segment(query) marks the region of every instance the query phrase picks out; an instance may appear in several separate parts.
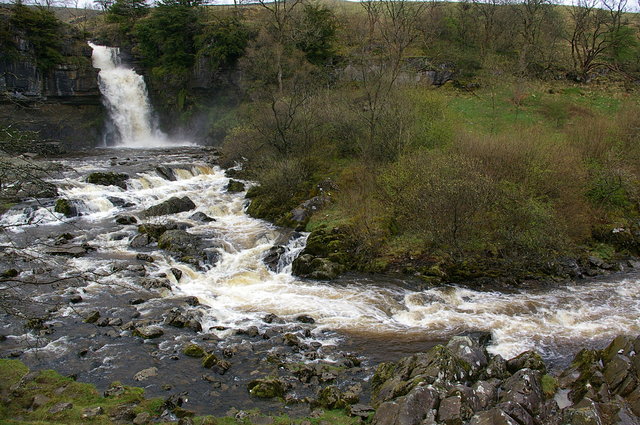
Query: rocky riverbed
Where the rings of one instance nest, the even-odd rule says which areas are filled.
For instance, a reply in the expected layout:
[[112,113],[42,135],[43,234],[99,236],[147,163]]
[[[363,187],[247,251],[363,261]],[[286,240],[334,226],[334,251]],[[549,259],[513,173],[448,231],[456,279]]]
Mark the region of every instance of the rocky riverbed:
[[[636,384],[635,339],[616,339],[617,352],[583,351],[577,365],[562,373],[580,347],[604,348],[617,333],[636,334],[640,329],[637,319],[639,279],[632,273],[573,284],[558,284],[538,290],[477,291],[455,286],[426,287],[400,277],[347,275],[331,283],[293,277],[290,265],[305,246],[307,235],[281,229],[246,216],[244,192],[252,183],[233,181],[216,166],[216,151],[193,148],[162,151],[101,151],[58,160],[44,180],[57,188],[58,196],[25,200],[3,215],[0,348],[0,357],[19,359],[33,369],[53,369],[105,391],[116,381],[144,388],[147,396],[180,401],[180,408],[196,414],[224,415],[256,408],[267,414],[307,418],[316,408],[345,409],[355,417],[372,418],[375,423],[499,423],[560,423],[558,418],[586,417],[599,415],[604,424],[613,413],[633,417]],[[526,387],[536,400],[505,396]],[[532,347],[539,352],[507,360]],[[596,403],[587,407],[585,397]]]

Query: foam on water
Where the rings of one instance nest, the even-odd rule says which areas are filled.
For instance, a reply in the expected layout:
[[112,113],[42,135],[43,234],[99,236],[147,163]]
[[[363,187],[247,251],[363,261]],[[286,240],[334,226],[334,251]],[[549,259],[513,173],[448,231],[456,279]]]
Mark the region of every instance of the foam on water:
[[152,109],[148,98],[146,85],[143,77],[130,68],[123,65],[119,57],[119,49],[111,47],[89,43],[93,50],[92,58],[94,67],[99,69],[99,88],[108,111],[110,119],[117,133],[116,145],[121,148],[163,148],[184,145],[191,145],[191,142],[170,140],[159,130],[153,119]]
[[[198,164],[175,171],[176,181],[168,181],[151,171],[132,175],[126,191],[119,188],[91,185],[78,178],[67,180],[61,194],[80,203],[83,215],[77,222],[98,223],[103,219],[112,222],[114,216],[124,211],[107,200],[111,195],[136,205],[126,210],[127,214],[139,215],[142,210],[174,196],[189,196],[198,208],[168,217],[151,217],[152,222],[175,221],[186,222],[193,226],[187,231],[202,236],[220,255],[216,265],[198,269],[176,261],[161,250],[152,249],[154,273],[166,273],[174,286],[176,295],[196,295],[206,307],[203,327],[226,326],[232,329],[254,325],[263,328],[268,325],[261,321],[265,314],[273,313],[289,321],[301,314],[313,316],[321,330],[339,330],[360,335],[423,335],[437,340],[470,330],[490,331],[494,337],[490,351],[509,357],[531,348],[539,349],[547,358],[566,356],[580,346],[607,340],[620,333],[640,333],[640,322],[637,317],[640,306],[640,279],[631,276],[623,280],[592,281],[543,291],[499,292],[484,292],[453,286],[417,291],[379,278],[375,281],[354,278],[350,281],[334,283],[301,280],[291,275],[291,262],[301,251],[306,240],[306,234],[293,235],[289,242],[276,272],[269,270],[262,261],[268,250],[282,238],[282,232],[269,223],[246,216],[244,194],[228,193],[225,188],[229,181],[220,168]],[[104,274],[103,283],[128,284],[115,275],[108,276],[114,258],[134,258],[136,252],[129,248],[129,242],[137,233],[135,226],[126,226],[115,231],[98,234],[93,242],[99,245],[101,256],[67,260],[74,268]],[[196,210],[214,217],[216,221],[204,223],[188,219]],[[170,269],[176,267],[184,273],[179,282],[174,280]],[[87,287],[87,297],[100,289],[100,284]],[[36,214],[57,218],[49,208]],[[10,213],[1,220],[18,221]]]

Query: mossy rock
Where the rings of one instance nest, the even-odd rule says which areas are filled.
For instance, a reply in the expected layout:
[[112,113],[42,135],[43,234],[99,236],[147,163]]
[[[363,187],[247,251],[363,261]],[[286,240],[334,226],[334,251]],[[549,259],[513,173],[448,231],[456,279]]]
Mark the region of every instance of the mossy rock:
[[0,278],[4,279],[8,279],[13,278],[18,276],[19,274],[18,270],[11,268],[13,269],[9,269],[5,270],[1,273],[0,274]]
[[250,199],[252,199],[260,195],[261,193],[261,187],[259,186],[251,186],[247,191],[245,195],[245,198]]
[[202,366],[206,368],[211,368],[216,365],[219,361],[219,359],[216,355],[212,354],[205,355],[202,361]]
[[95,172],[88,175],[86,181],[92,184],[107,186],[116,186],[126,190],[127,189],[126,182],[130,177],[126,174],[122,173],[108,172]]
[[205,350],[203,348],[196,344],[190,344],[186,346],[185,346],[182,351],[186,356],[197,358],[201,358],[205,356],[206,354]]
[[524,368],[541,371],[544,375],[547,369],[543,359],[536,351],[529,350],[507,361],[507,368],[510,373],[514,373]]
[[325,408],[330,409],[341,409],[347,407],[348,403],[344,399],[343,394],[337,386],[332,385],[326,387],[322,389],[318,392],[317,401],[318,405]]
[[147,208],[142,214],[146,217],[159,216],[164,215],[175,214],[192,210],[196,208],[196,206],[190,198],[186,196],[181,198],[173,197],[159,204]]
[[241,192],[245,190],[245,184],[242,182],[235,180],[230,180],[227,185],[226,188],[227,192],[236,193]]
[[142,234],[146,234],[152,238],[157,239],[165,232],[170,229],[168,225],[158,224],[146,223],[138,226],[138,232]]
[[74,206],[72,202],[64,198],[61,198],[56,201],[54,208],[54,212],[60,213],[67,217],[73,217],[78,216],[78,212],[76,207]]
[[384,383],[392,378],[396,369],[396,364],[391,362],[383,362],[378,365],[375,372],[371,382],[373,394],[377,394],[380,388]]
[[251,217],[274,221],[282,214],[286,213],[286,209],[283,209],[282,206],[279,207],[271,202],[267,196],[259,195],[258,196],[252,197],[246,211]]
[[286,387],[284,383],[280,380],[275,378],[266,378],[264,379],[258,379],[251,381],[248,385],[248,389],[250,394],[255,397],[262,398],[270,398],[283,397],[286,391]]
[[315,257],[308,254],[304,254],[295,259],[291,267],[294,275],[306,278],[321,280],[331,280],[335,278],[345,271],[345,269],[342,265],[325,258]]
[[158,247],[161,249],[180,254],[183,256],[196,257],[202,254],[201,243],[199,237],[182,230],[174,229],[176,230],[166,230],[158,239]]
[[626,356],[630,356],[630,352],[634,351],[633,339],[627,336],[619,335],[604,349],[601,352],[601,357],[604,363],[606,364],[614,358],[618,354],[622,354]]

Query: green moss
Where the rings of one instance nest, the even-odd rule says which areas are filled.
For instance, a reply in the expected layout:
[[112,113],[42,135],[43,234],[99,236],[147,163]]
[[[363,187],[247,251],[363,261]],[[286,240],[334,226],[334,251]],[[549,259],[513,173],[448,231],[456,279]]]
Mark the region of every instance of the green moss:
[[286,389],[284,384],[279,379],[273,378],[266,378],[264,379],[257,379],[249,383],[248,386],[249,393],[253,396],[259,398],[270,398],[283,397]]
[[4,389],[9,388],[15,384],[25,375],[29,372],[28,367],[21,362],[17,360],[4,359],[0,359],[0,388]]
[[199,358],[203,358],[206,354],[205,350],[203,348],[196,344],[189,344],[183,348],[182,353],[190,357]]
[[554,377],[548,374],[543,375],[541,380],[543,393],[548,400],[553,397],[557,391],[558,387],[558,380]]
[[226,187],[226,191],[234,193],[241,192],[245,190],[245,186],[242,182],[235,180],[230,180]]
[[[28,373],[28,368],[20,361],[0,359],[0,392],[6,392],[13,386],[11,403],[0,403],[0,423],[18,423],[77,424],[88,422],[81,416],[87,408],[101,407],[105,413],[94,418],[90,423],[97,424],[113,424],[108,415],[122,409],[121,405],[135,405],[135,413],[147,412],[153,415],[160,415],[163,399],[144,399],[144,389],[132,387],[122,387],[122,392],[118,395],[106,398],[100,395],[93,385],[77,382],[54,371],[49,370],[41,371],[31,380],[23,382],[18,388],[13,387]],[[73,403],[71,408],[55,414],[48,413],[52,406],[62,402]],[[45,404],[36,409],[30,409],[34,395],[46,396],[49,400]],[[10,418],[22,418],[11,422]],[[114,384],[116,386],[120,386],[119,382]]]
[[318,393],[317,401],[320,406],[329,409],[342,409],[347,407],[348,403],[343,399],[343,395],[341,391],[334,385],[330,385],[320,390]]
[[74,208],[69,200],[62,198],[61,198],[56,201],[54,208],[54,212],[60,213],[66,216],[67,217],[71,217],[76,214],[75,213],[75,208]]
[[396,370],[396,364],[391,362],[384,362],[379,364],[371,381],[373,398],[377,396],[383,384],[387,381],[392,378]]

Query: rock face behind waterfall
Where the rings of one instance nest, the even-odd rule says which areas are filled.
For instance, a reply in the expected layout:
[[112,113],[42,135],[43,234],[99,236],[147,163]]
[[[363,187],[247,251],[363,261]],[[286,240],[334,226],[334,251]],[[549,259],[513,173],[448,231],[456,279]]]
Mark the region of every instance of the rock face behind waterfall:
[[9,17],[10,6],[0,5],[0,26],[8,29],[15,42],[16,49],[14,54],[0,54],[0,94],[5,94],[0,99],[0,126],[10,124],[21,130],[37,131],[43,140],[59,140],[66,148],[87,147],[95,146],[100,140],[102,122],[95,118],[102,115],[103,111],[97,81],[97,70],[91,65],[91,50],[82,37],[70,28],[65,27],[60,43],[63,62],[45,70],[39,67],[34,46],[28,41],[28,37],[12,26]]
[[480,339],[463,336],[454,338],[445,346],[437,346],[427,353],[413,355],[394,363],[382,363],[378,367],[372,381],[373,393],[372,403],[376,410],[372,425],[418,425],[435,424],[458,425],[484,425],[603,424],[640,424],[640,359],[636,354],[640,349],[640,338],[618,337],[605,350],[584,350],[577,354],[571,366],[557,377],[546,374],[546,368],[539,355],[533,352],[526,352],[506,362],[500,355],[493,356],[488,353]]

